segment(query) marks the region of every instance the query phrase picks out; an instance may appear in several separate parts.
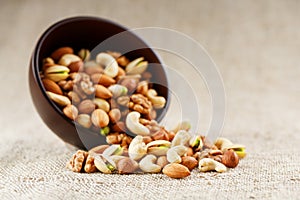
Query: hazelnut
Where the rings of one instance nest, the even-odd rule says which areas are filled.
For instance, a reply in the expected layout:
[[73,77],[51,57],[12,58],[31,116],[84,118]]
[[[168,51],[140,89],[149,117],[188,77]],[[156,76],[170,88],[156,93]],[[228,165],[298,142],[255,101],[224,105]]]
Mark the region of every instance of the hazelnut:
[[117,163],[117,168],[119,173],[122,174],[129,174],[135,172],[138,168],[139,167],[138,163],[134,160],[130,158],[127,157],[122,159]]
[[226,166],[230,168],[234,168],[238,165],[239,161],[239,158],[237,154],[233,150],[229,150],[225,152],[222,158],[222,163]]
[[190,156],[184,156],[183,158],[182,156],[182,160],[181,164],[187,167],[190,171],[194,169],[198,164],[198,162],[194,157]]

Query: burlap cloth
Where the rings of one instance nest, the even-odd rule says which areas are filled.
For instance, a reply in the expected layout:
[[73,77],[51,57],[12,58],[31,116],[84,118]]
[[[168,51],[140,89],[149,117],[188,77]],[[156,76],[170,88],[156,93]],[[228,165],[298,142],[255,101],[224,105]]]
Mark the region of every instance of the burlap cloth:
[[[300,112],[299,77],[300,73],[299,60],[300,44],[299,13],[300,1],[138,1],[40,1],[36,0],[12,1],[1,1],[0,12],[0,66],[1,90],[0,151],[0,199],[284,199],[299,199],[300,179],[299,134],[300,126],[299,120]],[[224,80],[227,97],[227,115],[222,135],[232,140],[247,145],[248,155],[237,168],[221,174],[213,173],[200,173],[195,170],[192,175],[182,180],[175,180],[162,175],[128,175],[76,174],[65,169],[65,163],[73,152],[42,123],[31,102],[27,82],[28,65],[29,58],[38,37],[50,24],[62,18],[81,14],[101,16],[115,20],[129,27],[158,26],[175,29],[188,34],[204,45],[218,65]],[[177,60],[165,58],[170,65],[178,66]]]

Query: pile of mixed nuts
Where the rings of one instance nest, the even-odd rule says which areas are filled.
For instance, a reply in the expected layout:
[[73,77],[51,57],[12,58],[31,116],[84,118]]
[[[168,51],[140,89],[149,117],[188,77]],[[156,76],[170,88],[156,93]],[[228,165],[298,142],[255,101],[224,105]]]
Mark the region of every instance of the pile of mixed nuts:
[[[223,172],[238,165],[240,159],[245,156],[245,146],[234,144],[229,139],[219,138],[213,145],[203,136],[189,134],[190,124],[182,121],[174,130],[169,131],[155,122],[157,111],[164,108],[167,100],[155,90],[150,82],[152,75],[148,70],[148,62],[142,57],[131,61],[126,57],[117,52],[100,52],[94,60],[90,60],[90,51],[82,48],[75,56],[73,48],[63,47],[55,51],[43,61],[43,68],[40,74],[44,86],[50,99],[58,105],[66,116],[80,125],[105,136],[108,144],[95,147],[87,152],[79,149],[67,164],[68,168],[75,172],[85,172],[90,173],[99,171],[103,173],[118,173],[123,174],[144,172],[149,173],[163,173],[172,178],[183,178],[190,175],[190,171],[197,167],[203,172],[210,171]],[[136,137],[129,136],[136,135]]]

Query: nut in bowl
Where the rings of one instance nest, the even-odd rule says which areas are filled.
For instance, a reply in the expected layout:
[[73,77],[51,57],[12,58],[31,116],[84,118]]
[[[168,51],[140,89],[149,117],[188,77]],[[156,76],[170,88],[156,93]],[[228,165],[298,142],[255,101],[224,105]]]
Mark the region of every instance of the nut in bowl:
[[[83,149],[90,149],[96,145],[106,144],[106,132],[124,130],[125,126],[123,122],[130,110],[144,110],[142,115],[149,119],[154,118],[160,121],[168,108],[169,96],[167,77],[161,62],[151,48],[137,36],[123,27],[110,21],[95,17],[73,17],[58,22],[46,30],[39,40],[33,52],[30,64],[29,77],[30,90],[33,102],[39,114],[48,127],[65,142]],[[130,94],[134,94],[140,82],[146,81],[151,82],[151,77],[160,80],[161,85],[157,84],[149,84],[166,102],[163,109],[150,109],[138,103],[138,98],[130,98]],[[105,49],[91,51],[102,42],[119,33],[124,33],[120,41],[114,43]],[[127,108],[118,104],[119,97],[124,102],[124,97],[129,99]],[[113,118],[121,113],[121,118],[117,121]],[[156,67],[150,68],[149,63],[156,63]],[[98,109],[104,110],[106,114],[101,111],[92,112]],[[105,121],[99,121],[104,116]],[[113,108],[114,112],[110,113]]]

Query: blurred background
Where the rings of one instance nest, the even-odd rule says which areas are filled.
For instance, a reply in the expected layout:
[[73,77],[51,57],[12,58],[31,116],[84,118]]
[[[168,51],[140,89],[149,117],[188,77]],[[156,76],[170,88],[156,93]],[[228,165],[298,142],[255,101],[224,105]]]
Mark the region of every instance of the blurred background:
[[[193,38],[205,48],[217,65],[224,81],[227,99],[226,106],[227,114],[222,135],[231,139],[236,142],[245,144],[250,152],[271,151],[275,149],[299,149],[300,129],[300,124],[298,120],[300,112],[300,68],[299,63],[300,41],[300,1],[293,0],[283,1],[266,0],[262,1],[236,1],[230,0],[220,1],[216,0],[208,1],[168,1],[154,0],[150,1],[116,0],[105,1],[101,0],[64,1],[36,0],[1,0],[0,13],[0,49],[1,69],[0,76],[1,80],[0,91],[2,92],[0,108],[2,112],[0,123],[1,147],[2,151],[9,151],[9,147],[21,143],[27,147],[34,143],[37,147],[51,145],[56,149],[64,148],[64,144],[43,124],[32,104],[28,86],[28,66],[31,54],[39,37],[49,26],[63,18],[80,15],[89,15],[102,17],[112,20],[129,28],[152,27],[160,27],[173,29],[188,35]],[[181,63],[170,56],[160,53],[168,65],[176,67]],[[207,96],[203,95],[203,108],[209,100]],[[209,122],[208,117],[203,116],[203,126]],[[209,116],[209,109],[204,109],[203,114]]]

